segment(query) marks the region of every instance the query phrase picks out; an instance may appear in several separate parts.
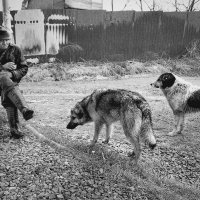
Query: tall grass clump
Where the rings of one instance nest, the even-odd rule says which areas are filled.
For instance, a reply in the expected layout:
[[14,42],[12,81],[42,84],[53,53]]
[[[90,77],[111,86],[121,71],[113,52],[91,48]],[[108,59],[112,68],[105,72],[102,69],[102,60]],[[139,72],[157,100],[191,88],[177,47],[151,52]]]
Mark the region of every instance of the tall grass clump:
[[69,75],[68,73],[69,67],[70,66],[66,65],[63,64],[57,63],[53,65],[49,70],[54,81],[58,81],[65,80],[71,77]]
[[68,73],[69,65],[66,65],[62,63],[44,63],[46,64],[37,65],[30,67],[27,74],[24,78],[23,80],[29,82],[39,82],[45,80],[51,80],[56,81],[65,80],[70,78],[70,76]]
[[171,71],[181,75],[188,76],[199,76],[200,74],[200,64],[199,66],[200,58],[200,41],[199,39],[195,39],[190,42],[188,46],[185,47],[185,51],[178,57],[180,59],[175,59],[173,60],[173,64],[171,68]]
[[159,71],[157,70],[156,70],[154,66],[147,65],[144,63],[132,60],[130,61],[119,62],[113,63],[109,63],[102,65],[102,73],[101,75],[106,77],[110,77],[112,76],[117,78],[122,77],[127,75],[131,75],[145,73],[149,73],[155,71]]
[[194,39],[196,40],[192,40],[190,44],[189,44],[187,48],[186,46],[187,53],[186,51],[185,57],[193,58],[197,58],[200,59],[200,40],[198,39]]

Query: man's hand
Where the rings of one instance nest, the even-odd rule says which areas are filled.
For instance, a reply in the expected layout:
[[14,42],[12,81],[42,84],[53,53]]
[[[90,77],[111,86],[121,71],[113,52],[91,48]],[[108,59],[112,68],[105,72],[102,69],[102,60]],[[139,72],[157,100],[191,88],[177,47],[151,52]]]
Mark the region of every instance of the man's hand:
[[11,71],[16,69],[16,64],[12,62],[9,62],[7,63],[3,65],[2,64],[2,69],[7,71]]

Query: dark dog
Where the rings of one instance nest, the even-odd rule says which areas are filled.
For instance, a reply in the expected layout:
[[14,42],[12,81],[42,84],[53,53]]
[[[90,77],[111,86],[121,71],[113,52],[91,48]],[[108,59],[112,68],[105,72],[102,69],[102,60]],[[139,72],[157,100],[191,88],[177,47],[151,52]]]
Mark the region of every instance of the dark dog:
[[131,154],[135,156],[136,163],[138,159],[140,154],[140,148],[139,137],[143,138],[149,145],[153,149],[156,145],[156,140],[153,133],[152,124],[151,111],[149,105],[145,99],[138,93],[119,89],[117,90],[107,90],[96,90],[90,95],[86,97],[81,101],[77,103],[71,111],[71,119],[67,126],[68,129],[73,129],[80,125],[90,122],[95,122],[95,130],[93,139],[91,143],[91,147],[93,147],[97,141],[101,130],[104,123],[106,127],[106,138],[104,142],[108,144],[112,130],[112,124],[119,120],[123,128],[125,134],[127,138],[134,147],[135,151]]

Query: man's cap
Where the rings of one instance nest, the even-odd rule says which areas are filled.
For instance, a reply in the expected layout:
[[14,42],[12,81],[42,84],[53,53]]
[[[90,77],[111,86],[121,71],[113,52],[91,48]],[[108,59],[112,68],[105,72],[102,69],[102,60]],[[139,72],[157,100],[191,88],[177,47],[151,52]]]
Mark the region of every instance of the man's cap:
[[6,27],[0,26],[0,40],[6,40],[7,38],[7,40],[11,39],[11,36],[8,30],[9,29],[4,28]]

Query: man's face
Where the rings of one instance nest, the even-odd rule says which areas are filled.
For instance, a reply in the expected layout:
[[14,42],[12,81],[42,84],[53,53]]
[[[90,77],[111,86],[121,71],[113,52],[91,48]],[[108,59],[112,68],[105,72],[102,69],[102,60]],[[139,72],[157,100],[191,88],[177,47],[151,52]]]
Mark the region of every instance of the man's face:
[[10,39],[3,39],[1,40],[0,41],[0,49],[6,49],[8,46],[10,42]]

